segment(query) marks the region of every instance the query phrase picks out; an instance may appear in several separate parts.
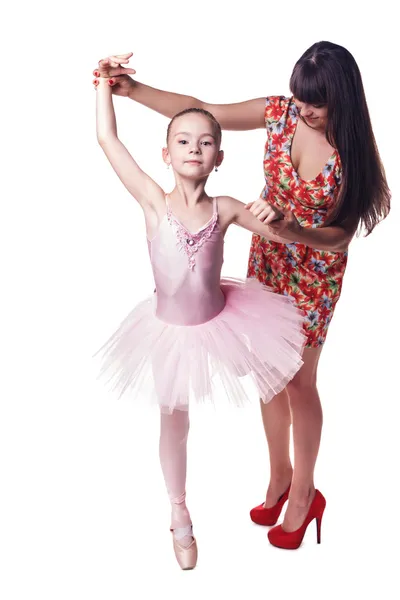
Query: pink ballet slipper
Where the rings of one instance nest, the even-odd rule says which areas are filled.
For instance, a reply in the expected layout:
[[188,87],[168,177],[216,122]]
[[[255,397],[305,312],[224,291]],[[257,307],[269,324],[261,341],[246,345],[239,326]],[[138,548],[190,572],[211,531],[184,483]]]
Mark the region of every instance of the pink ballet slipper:
[[195,537],[187,547],[178,542],[185,537],[192,536],[192,526],[188,526],[183,528],[171,529],[173,536],[173,547],[176,559],[179,565],[182,570],[191,570],[196,567],[198,555],[197,543]]

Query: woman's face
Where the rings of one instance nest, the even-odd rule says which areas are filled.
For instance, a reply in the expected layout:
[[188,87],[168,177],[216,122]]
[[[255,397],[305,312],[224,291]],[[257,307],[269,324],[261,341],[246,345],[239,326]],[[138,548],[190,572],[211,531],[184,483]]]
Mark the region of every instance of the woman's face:
[[294,97],[294,101],[298,110],[300,116],[307,125],[314,129],[318,130],[325,131],[327,126],[327,122],[328,110],[327,105],[315,105],[302,102]]

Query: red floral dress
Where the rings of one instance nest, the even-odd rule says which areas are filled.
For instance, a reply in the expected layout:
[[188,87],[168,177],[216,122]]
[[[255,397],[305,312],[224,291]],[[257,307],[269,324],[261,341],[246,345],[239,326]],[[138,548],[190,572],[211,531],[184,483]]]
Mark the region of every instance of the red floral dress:
[[[335,306],[339,298],[347,260],[347,252],[333,252],[315,249],[299,243],[284,244],[273,242],[254,234],[252,240],[248,266],[248,277],[256,278],[275,291],[293,298],[297,306],[303,310],[305,315],[304,329],[308,337],[307,347],[317,348],[324,343]],[[337,197],[341,180],[341,167],[339,155],[335,151],[317,178],[310,181],[303,181],[294,169],[291,160],[291,146],[298,119],[298,112],[292,98],[273,96],[266,99],[265,120],[268,136],[265,149],[264,166],[266,183],[261,196],[277,207],[291,209],[302,227],[319,227],[324,224],[328,210],[331,209]]]

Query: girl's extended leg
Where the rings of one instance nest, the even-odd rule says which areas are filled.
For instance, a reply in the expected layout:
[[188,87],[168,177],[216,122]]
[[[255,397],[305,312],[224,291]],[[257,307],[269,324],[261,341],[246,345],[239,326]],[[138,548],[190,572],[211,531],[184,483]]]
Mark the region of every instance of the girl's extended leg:
[[193,540],[190,515],[185,503],[186,495],[187,446],[189,427],[189,413],[185,410],[175,410],[170,414],[161,412],[159,452],[161,466],[168,494],[171,504],[171,528],[176,538],[182,546],[190,545]]

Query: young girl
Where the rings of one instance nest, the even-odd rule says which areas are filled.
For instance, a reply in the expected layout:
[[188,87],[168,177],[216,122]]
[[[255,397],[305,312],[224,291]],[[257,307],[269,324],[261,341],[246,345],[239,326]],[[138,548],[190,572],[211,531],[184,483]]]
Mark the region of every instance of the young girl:
[[120,392],[143,393],[150,382],[149,398],[153,398],[161,408],[160,461],[172,507],[171,528],[176,559],[182,569],[194,568],[197,560],[197,547],[188,510],[185,503],[186,452],[189,423],[188,409],[190,402],[213,399],[213,384],[215,375],[231,400],[240,405],[247,396],[240,380],[245,376],[255,384],[255,391],[266,403],[284,388],[301,366],[304,341],[302,314],[287,297],[273,293],[256,281],[221,280],[224,236],[229,225],[234,223],[273,240],[284,241],[272,234],[268,224],[281,215],[273,209],[263,224],[240,202],[230,197],[209,198],[204,189],[211,171],[222,163],[221,128],[210,112],[196,109],[185,110],[174,117],[168,126],[167,145],[163,150],[163,160],[173,169],[176,185],[168,195],[140,168],[118,138],[110,82],[102,77],[97,84],[97,138],[109,161],[125,186],[143,209],[151,264],[156,285],[156,295],[138,305],[128,316],[104,347],[104,371],[110,374]]

